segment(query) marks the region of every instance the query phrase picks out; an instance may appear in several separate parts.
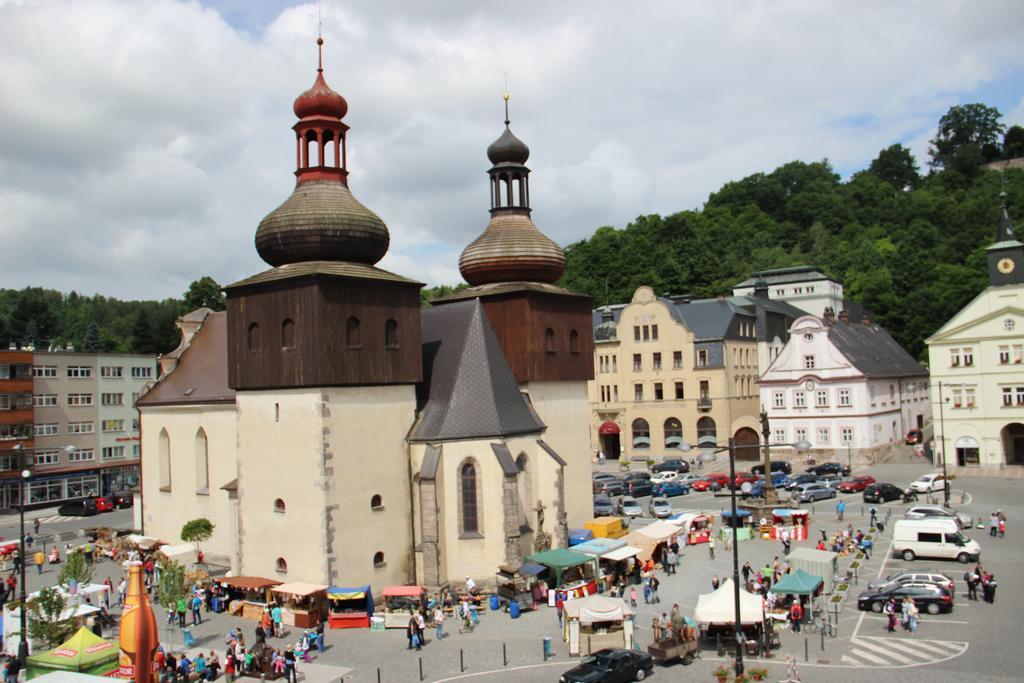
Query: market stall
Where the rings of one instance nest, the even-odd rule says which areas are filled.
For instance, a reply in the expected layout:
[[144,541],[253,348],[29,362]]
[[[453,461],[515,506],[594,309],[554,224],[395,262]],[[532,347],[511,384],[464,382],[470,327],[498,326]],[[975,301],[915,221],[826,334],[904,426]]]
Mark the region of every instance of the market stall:
[[133,545],[140,550],[146,552],[154,550],[166,544],[165,542],[152,537],[145,536],[137,534],[129,534],[120,538],[121,541],[129,543]]
[[629,533],[626,537],[626,544],[641,549],[637,555],[642,562],[652,558],[659,563],[666,546],[681,536],[682,532],[681,527],[668,521],[659,520]]
[[328,587],[326,594],[329,606],[328,619],[328,624],[331,629],[354,628],[369,628],[374,611],[374,603],[370,585],[348,588],[342,587]]
[[[721,634],[726,640],[734,635],[735,615],[735,593],[734,584],[731,578],[725,580],[718,589],[711,593],[700,595],[694,613],[694,617],[705,637]],[[759,640],[765,618],[762,597],[742,589],[739,591],[740,615],[740,625],[749,639]]]
[[[626,568],[618,566],[618,561],[614,562],[606,561],[607,554],[626,547],[625,539],[597,538],[587,542],[577,545],[572,548],[575,552],[583,553],[598,558],[599,593],[609,589],[614,581],[619,577],[627,574]],[[631,557],[642,550],[634,547],[634,552],[626,557]]]
[[283,582],[263,577],[239,576],[235,577],[223,577],[216,580],[226,592],[229,601],[228,612],[232,615],[254,620],[260,620],[265,609],[272,607],[274,601],[269,589],[282,584]]
[[683,512],[670,516],[666,521],[678,526],[683,530],[680,539],[685,539],[684,545],[693,545],[707,542],[713,532],[714,514],[701,512]]
[[568,549],[554,549],[528,556],[527,561],[547,567],[548,573],[543,579],[552,589],[548,594],[548,604],[553,607],[560,600],[564,601],[598,593],[597,574],[598,570],[596,557]]
[[81,627],[70,639],[54,649],[29,656],[27,662],[26,679],[31,679],[54,670],[77,672],[97,676],[109,676],[118,669],[119,649],[115,644],[95,635],[87,627]]
[[621,599],[595,595],[564,602],[562,606],[563,616],[563,639],[567,643],[570,655],[586,655],[604,648],[633,648],[633,610]]
[[549,571],[545,566],[531,562],[524,562],[517,569],[507,565],[500,565],[496,576],[496,594],[499,605],[501,600],[510,605],[514,602],[518,604],[520,611],[535,610],[542,592],[539,588],[539,577]]
[[790,539],[794,541],[804,540],[808,538],[810,515],[809,510],[795,509],[773,509],[772,514],[772,539],[779,539],[784,531],[788,531]]
[[[811,600],[820,595],[823,587],[823,578],[812,575],[800,569],[795,569],[783,575],[781,579],[770,587],[769,592],[777,596],[787,596],[775,602],[775,608],[770,616],[780,621],[788,620],[789,606],[794,598],[800,600],[805,607]],[[805,614],[809,614],[810,610],[805,609]]]
[[270,590],[279,603],[283,601],[282,610],[282,622],[286,625],[304,629],[315,627],[322,619],[326,611],[326,594],[328,587],[324,585],[294,582],[278,585]]
[[407,628],[409,621],[409,617],[420,609],[425,600],[426,592],[422,586],[390,586],[382,589],[384,624],[386,628]]
[[573,551],[597,557],[601,557],[604,553],[626,546],[626,541],[622,539],[601,538],[597,538],[572,547]]
[[[3,652],[12,655],[17,654],[20,640],[20,611],[19,607],[10,608],[18,603],[10,602],[4,604],[2,612],[2,638]],[[87,619],[101,610],[93,604],[81,603],[72,604],[70,599],[58,617],[57,622],[73,621],[76,626],[84,626]],[[29,651],[34,651],[34,644],[31,635],[28,639]],[[35,592],[27,596],[28,602],[38,597],[39,593]],[[62,595],[68,600],[68,594],[61,590]],[[101,586],[104,590],[106,586]]]
[[823,591],[831,594],[835,583],[834,579],[838,571],[838,554],[834,552],[818,550],[813,548],[794,548],[786,560],[794,570],[799,569],[804,571],[812,576],[819,577],[823,580]]
[[741,541],[750,540],[755,534],[753,527],[753,516],[751,510],[737,509],[735,521],[730,510],[726,510],[722,512],[721,537],[731,539],[733,535],[733,527],[735,527],[736,540]]
[[169,560],[176,562],[187,568],[196,563],[198,558],[196,546],[190,543],[170,545],[163,545],[157,551],[158,554],[163,556]]

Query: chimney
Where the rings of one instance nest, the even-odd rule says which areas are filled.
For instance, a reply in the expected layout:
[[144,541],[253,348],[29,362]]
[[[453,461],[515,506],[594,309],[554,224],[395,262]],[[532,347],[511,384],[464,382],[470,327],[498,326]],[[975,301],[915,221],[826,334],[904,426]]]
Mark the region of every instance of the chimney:
[[870,313],[866,308],[863,312],[862,323],[864,325],[871,325],[873,324]]
[[767,281],[762,278],[758,278],[754,284],[753,293],[755,297],[762,299],[769,299],[769,287]]
[[848,312],[844,308],[839,314],[839,320],[844,323],[849,324],[849,319]]
[[825,307],[823,314],[823,318],[827,326],[828,325],[833,325],[835,322],[835,313],[833,307]]

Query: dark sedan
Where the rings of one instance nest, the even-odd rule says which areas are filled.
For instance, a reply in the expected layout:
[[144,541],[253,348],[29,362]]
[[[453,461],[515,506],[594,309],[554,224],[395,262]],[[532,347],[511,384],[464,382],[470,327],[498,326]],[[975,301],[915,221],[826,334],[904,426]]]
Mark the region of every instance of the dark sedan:
[[595,483],[596,487],[595,493],[602,493],[609,496],[622,496],[625,490],[625,485],[623,481],[618,479],[614,479],[610,480],[603,480]]
[[863,501],[871,503],[881,503],[902,498],[904,493],[902,489],[889,483],[882,482],[869,485],[863,492]]
[[66,502],[58,507],[57,514],[65,516],[90,516],[98,514],[98,506],[92,498]]
[[951,593],[943,588],[934,584],[912,583],[905,584],[888,584],[878,589],[866,591],[858,596],[858,609],[864,611],[882,612],[885,604],[889,598],[893,598],[897,603],[897,611],[903,598],[909,596],[918,608],[934,615],[943,612],[950,612],[953,608],[953,598]]
[[805,473],[803,474],[799,474],[792,477],[787,485],[787,489],[796,489],[800,484],[813,483],[817,481],[819,477],[815,474]]
[[830,474],[844,476],[848,476],[850,473],[850,469],[848,466],[835,462],[829,462],[816,465],[806,468],[807,472],[821,476],[821,475]]
[[121,509],[133,507],[134,499],[134,494],[130,491],[118,491],[113,493],[110,497],[117,509]]
[[653,487],[649,480],[639,479],[633,479],[626,482],[626,490],[629,495],[634,497],[647,496],[652,495]]
[[654,465],[651,469],[655,473],[666,471],[674,471],[683,474],[688,473],[690,469],[689,463],[682,459],[678,458],[669,458],[658,464]]
[[580,665],[562,674],[559,680],[563,683],[615,683],[642,680],[653,672],[653,660],[650,654],[631,650],[615,648],[601,650],[588,657],[584,658]]

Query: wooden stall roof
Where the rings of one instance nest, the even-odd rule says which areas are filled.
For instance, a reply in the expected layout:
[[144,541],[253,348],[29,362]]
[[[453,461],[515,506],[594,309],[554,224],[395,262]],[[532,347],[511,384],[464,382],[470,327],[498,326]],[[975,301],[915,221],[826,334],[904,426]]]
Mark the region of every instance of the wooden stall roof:
[[233,577],[224,577],[217,579],[218,582],[235,588],[247,590],[253,590],[281,585],[283,582],[276,580],[263,577],[243,576],[237,576]]
[[272,592],[291,595],[304,597],[327,591],[328,586],[298,582],[292,582],[279,585],[272,588]]

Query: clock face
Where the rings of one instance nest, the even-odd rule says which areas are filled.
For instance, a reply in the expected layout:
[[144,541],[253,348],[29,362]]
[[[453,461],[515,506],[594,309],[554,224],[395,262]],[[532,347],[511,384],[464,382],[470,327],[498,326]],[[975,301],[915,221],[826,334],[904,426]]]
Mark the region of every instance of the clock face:
[[1012,272],[1015,268],[1015,263],[1012,259],[1008,258],[1003,258],[997,262],[997,268],[1000,272],[1004,274],[1008,274]]

